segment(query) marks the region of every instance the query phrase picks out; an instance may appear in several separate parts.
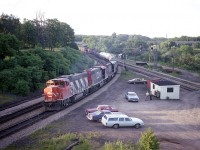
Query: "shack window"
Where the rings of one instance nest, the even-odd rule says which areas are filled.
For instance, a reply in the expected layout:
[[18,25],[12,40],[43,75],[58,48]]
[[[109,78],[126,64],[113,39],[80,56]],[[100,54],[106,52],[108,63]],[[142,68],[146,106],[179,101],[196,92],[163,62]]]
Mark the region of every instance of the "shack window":
[[167,88],[167,93],[169,93],[173,92],[173,88]]

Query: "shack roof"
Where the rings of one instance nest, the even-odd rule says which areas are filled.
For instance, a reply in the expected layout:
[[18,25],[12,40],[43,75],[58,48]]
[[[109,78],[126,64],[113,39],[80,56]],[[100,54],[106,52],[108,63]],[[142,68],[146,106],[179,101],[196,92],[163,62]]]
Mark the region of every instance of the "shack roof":
[[156,81],[152,81],[152,83],[153,83],[160,86],[174,85],[180,85],[171,81],[165,80],[158,80]]

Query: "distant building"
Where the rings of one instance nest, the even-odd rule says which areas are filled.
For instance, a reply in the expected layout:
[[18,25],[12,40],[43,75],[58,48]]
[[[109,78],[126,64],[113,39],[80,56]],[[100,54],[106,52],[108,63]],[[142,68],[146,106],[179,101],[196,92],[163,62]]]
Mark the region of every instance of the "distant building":
[[81,52],[88,52],[89,50],[88,46],[86,46],[88,45],[82,42],[76,42],[76,43],[78,47]]
[[200,41],[175,41],[176,45],[178,46],[183,45],[187,45],[192,46],[192,44],[200,43]]
[[165,80],[157,80],[155,81],[151,81],[150,86],[150,88],[151,94],[161,99],[180,99],[180,85],[177,84],[173,82]]

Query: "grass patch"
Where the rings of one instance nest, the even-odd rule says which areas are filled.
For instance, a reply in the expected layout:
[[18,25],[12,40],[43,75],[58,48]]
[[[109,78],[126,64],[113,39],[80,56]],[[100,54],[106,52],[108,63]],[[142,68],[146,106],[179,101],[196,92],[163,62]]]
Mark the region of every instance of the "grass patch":
[[136,74],[133,72],[127,70],[123,70],[121,73],[120,79],[124,80],[128,80],[136,77]]
[[83,135],[84,134],[78,133],[66,133],[68,134],[54,133],[50,132],[51,129],[52,131],[52,127],[47,127],[37,131],[31,135],[8,146],[5,150],[63,150],[73,143],[75,143],[78,139],[79,143],[73,147],[73,150],[92,150],[97,149],[100,147],[102,148],[101,144],[98,141],[99,133],[95,132],[89,132]]
[[[56,136],[56,135],[49,132],[49,129],[51,130],[51,128],[44,128],[36,132],[30,136],[22,139],[11,145],[6,148],[5,150],[64,150],[70,146],[70,145],[75,144],[72,149],[75,150],[131,150],[138,149],[138,143],[134,143],[131,141],[122,141],[118,140],[111,142],[106,140],[101,134],[97,132],[77,133],[78,132],[62,134]],[[144,133],[142,133],[140,138],[141,138]],[[152,137],[147,138],[151,140]],[[139,144],[143,144],[143,142],[141,143]]]
[[10,95],[0,94],[0,105],[2,105],[8,103],[13,102],[13,96]]
[[88,139],[82,135],[81,134],[69,133],[70,134],[66,134],[55,138],[53,138],[49,140],[42,141],[42,146],[38,149],[41,150],[46,150],[44,149],[53,150],[61,150],[66,148],[70,145],[74,143],[76,142],[74,141],[79,141],[79,144],[78,144],[72,148],[75,150],[86,150],[90,149],[90,144],[89,139]]
[[179,73],[173,72],[168,74],[175,77],[179,77],[181,75]]
[[134,146],[135,148],[134,144],[130,143],[126,143],[121,141],[117,141],[115,142],[106,142],[104,146],[103,150],[134,150]]
[[[56,51],[60,51],[64,49],[64,47],[59,47],[61,48],[54,48],[53,51],[55,52]],[[48,48],[43,49],[45,50],[48,51],[52,51]]]
[[54,135],[51,133],[51,134],[48,132],[54,128],[50,126],[47,126],[47,127],[40,129],[30,135],[30,138],[35,139],[41,139],[50,138]]
[[[41,130],[34,135],[31,136],[35,138],[36,138],[35,136],[39,134],[40,133],[42,133],[42,136],[38,137],[37,138],[37,143],[34,139],[33,141],[29,139],[28,142],[26,141],[25,145],[21,146],[16,146],[22,144],[13,144],[7,147],[5,150],[63,150],[67,148],[70,145],[76,142],[77,141],[79,141],[79,143],[73,147],[73,150],[90,150],[95,149],[92,144],[91,138],[92,139],[94,135],[95,134],[90,134],[86,136],[76,133],[69,133],[62,135],[56,137],[56,136],[50,138],[49,136],[52,136],[49,134],[43,134],[45,133]],[[33,142],[34,141],[36,142]]]

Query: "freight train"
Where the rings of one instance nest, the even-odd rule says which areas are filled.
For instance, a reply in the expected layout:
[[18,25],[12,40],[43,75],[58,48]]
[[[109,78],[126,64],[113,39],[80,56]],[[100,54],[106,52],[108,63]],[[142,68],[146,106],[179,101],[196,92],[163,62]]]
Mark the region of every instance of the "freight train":
[[[44,102],[45,110],[59,110],[67,106],[76,102],[78,96],[81,97],[87,96],[89,94],[95,91],[111,80],[115,75],[117,71],[118,66],[117,61],[108,61],[105,64],[96,66],[93,67],[85,70],[81,73],[72,74],[68,75],[63,75],[53,79],[47,81],[46,83],[46,87],[44,90]],[[98,58],[102,57],[99,54]]]

